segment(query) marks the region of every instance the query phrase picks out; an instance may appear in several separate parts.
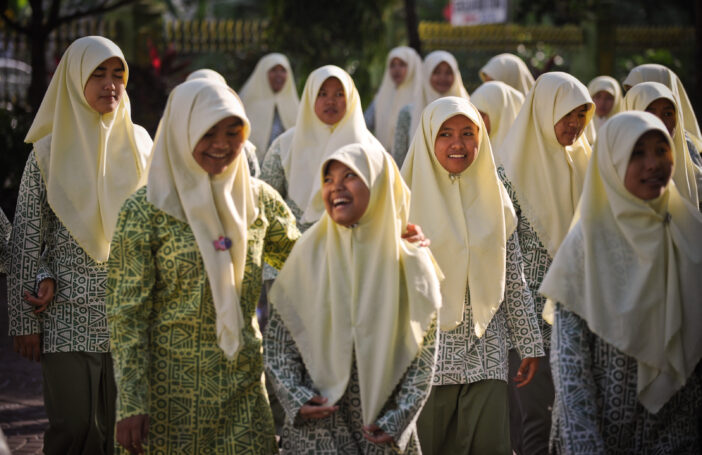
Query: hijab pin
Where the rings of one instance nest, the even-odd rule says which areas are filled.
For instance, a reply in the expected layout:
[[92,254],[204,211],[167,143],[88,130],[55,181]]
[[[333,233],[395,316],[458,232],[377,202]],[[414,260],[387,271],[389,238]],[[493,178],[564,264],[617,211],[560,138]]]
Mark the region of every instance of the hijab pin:
[[452,184],[459,180],[461,175],[459,174],[449,173],[449,178]]
[[216,251],[225,251],[231,248],[232,244],[232,242],[230,238],[224,236],[220,236],[217,240],[214,240],[214,247]]

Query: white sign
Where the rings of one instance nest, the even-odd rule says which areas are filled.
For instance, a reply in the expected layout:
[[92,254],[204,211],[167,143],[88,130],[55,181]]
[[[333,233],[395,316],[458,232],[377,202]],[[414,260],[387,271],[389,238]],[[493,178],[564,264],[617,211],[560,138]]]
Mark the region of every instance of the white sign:
[[451,24],[455,26],[485,24],[507,22],[508,0],[451,0]]

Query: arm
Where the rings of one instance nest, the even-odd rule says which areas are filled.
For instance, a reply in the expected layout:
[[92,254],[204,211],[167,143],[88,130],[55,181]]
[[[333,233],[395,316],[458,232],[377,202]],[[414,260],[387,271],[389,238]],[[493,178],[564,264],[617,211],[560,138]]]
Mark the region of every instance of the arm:
[[397,165],[401,168],[409,148],[410,136],[409,138],[411,122],[411,104],[402,108],[399,113],[397,122],[393,144],[393,149],[391,154]]
[[300,233],[296,225],[295,218],[279,194],[273,191],[268,187],[261,185],[262,196],[269,225],[266,232],[266,237],[264,243],[264,260],[274,268],[280,269],[287,258],[296,241],[300,237]]
[[111,341],[111,351],[114,362],[115,377],[118,390],[117,411],[117,422],[132,416],[148,414],[149,404],[149,383],[147,374],[149,362],[148,350],[149,342],[148,327],[152,305],[152,288],[154,287],[156,274],[152,249],[149,216],[132,197],[126,202],[119,216],[112,243],[108,266],[108,275],[106,287],[106,299],[107,315]]
[[7,273],[9,270],[9,250],[8,243],[11,232],[11,225],[4,212],[0,208],[0,273]]
[[280,135],[271,145],[264,158],[261,169],[260,179],[267,183],[277,191],[283,198],[287,198],[287,182],[282,164],[280,155],[281,139]]
[[292,337],[284,325],[282,320],[273,306],[270,311],[270,318],[263,338],[264,356],[264,363],[267,376],[273,385],[276,394],[285,411],[287,419],[294,423],[301,423],[299,414],[302,407],[309,401],[318,394],[310,388],[304,385],[305,373],[304,363]]
[[416,421],[423,406],[429,395],[436,364],[438,329],[437,322],[435,318],[426,333],[421,349],[417,356],[411,364],[390,399],[392,405],[382,410],[376,424],[383,432],[392,437],[403,452],[411,437],[411,432],[406,431],[409,426]]
[[596,387],[592,375],[592,353],[590,349],[592,335],[584,321],[557,303],[552,334],[551,366],[556,397],[554,404],[554,424],[559,435],[560,442],[565,453],[605,453],[605,446],[598,427],[598,416]]
[[511,345],[517,349],[522,360],[520,368],[515,380],[518,388],[528,384],[535,374],[538,362],[532,359],[545,356],[541,334],[532,296],[525,279],[522,266],[522,256],[517,233],[513,232],[507,242],[506,247],[506,277],[504,306],[506,314],[506,321]]

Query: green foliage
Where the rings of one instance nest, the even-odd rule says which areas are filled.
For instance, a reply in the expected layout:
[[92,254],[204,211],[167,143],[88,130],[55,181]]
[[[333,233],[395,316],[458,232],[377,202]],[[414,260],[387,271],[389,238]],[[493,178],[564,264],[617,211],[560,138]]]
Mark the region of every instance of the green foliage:
[[361,96],[364,106],[369,103],[377,88],[374,83],[378,78],[374,75],[384,64],[389,47],[388,42],[389,28],[384,20],[390,11],[401,2],[394,0],[367,0],[345,1],[311,0],[293,2],[282,0],[268,0],[268,8],[271,51],[278,51],[288,55],[301,88],[308,74],[313,70],[326,64],[335,64],[345,69],[352,76]]

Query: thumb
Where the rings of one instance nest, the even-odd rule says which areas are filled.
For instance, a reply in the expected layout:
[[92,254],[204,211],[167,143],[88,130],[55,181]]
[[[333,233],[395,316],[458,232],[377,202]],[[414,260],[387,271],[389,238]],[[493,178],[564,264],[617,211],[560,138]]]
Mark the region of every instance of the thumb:
[[327,402],[327,398],[317,395],[315,396],[314,396],[308,401],[315,404],[323,404]]

